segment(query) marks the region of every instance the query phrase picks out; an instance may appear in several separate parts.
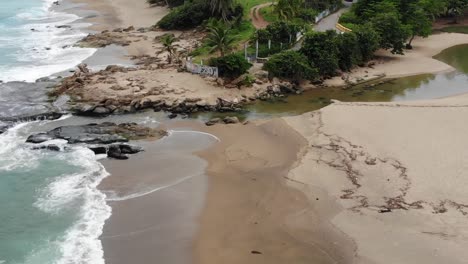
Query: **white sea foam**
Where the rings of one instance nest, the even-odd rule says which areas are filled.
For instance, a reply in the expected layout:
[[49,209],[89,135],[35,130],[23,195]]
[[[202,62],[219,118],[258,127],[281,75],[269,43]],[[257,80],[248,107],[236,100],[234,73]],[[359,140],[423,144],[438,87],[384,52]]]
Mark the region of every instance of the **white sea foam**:
[[[39,78],[49,76],[55,73],[61,72],[74,67],[90,56],[93,55],[96,49],[73,47],[76,42],[87,35],[81,30],[89,25],[75,22],[81,17],[71,14],[48,10],[53,1],[45,0],[43,8],[38,10],[33,9],[16,15],[16,19],[22,21],[21,25],[15,28],[3,29],[0,47],[14,47],[15,53],[9,55],[12,61],[0,66],[0,79],[5,82],[12,81],[22,81],[33,82]],[[68,25],[72,28],[57,28],[64,25]]]
[[[106,203],[106,196],[96,188],[99,184],[108,174],[103,166],[97,161],[93,152],[85,147],[74,147],[72,152],[63,156],[64,162],[69,161],[75,166],[82,168],[82,172],[63,176],[60,177],[49,185],[34,205],[44,211],[51,213],[59,213],[60,211],[79,204],[79,220],[72,227],[68,229],[64,237],[58,242],[60,247],[61,257],[56,263],[59,264],[90,263],[103,264],[104,262],[102,246],[99,237],[101,235],[105,220],[109,218],[111,214],[111,209]],[[69,159],[71,154],[74,159]]]
[[192,133],[206,135],[213,138],[217,141],[219,142],[222,140],[216,136],[212,134],[204,132],[199,131],[185,130],[169,130],[168,133],[170,135],[174,133]]
[[27,123],[23,123],[15,126],[11,128],[6,132],[0,135],[0,170],[9,171],[20,167],[25,168],[33,169],[37,164],[37,156],[28,149],[22,146],[26,137],[20,136],[21,130],[29,124]]
[[[46,263],[37,259],[43,259],[47,252],[60,251],[60,257],[55,260],[48,259],[57,264],[76,264],[89,263],[104,264],[103,251],[99,237],[102,233],[105,220],[111,216],[111,209],[106,203],[106,196],[96,188],[99,184],[108,174],[104,167],[97,161],[93,152],[87,148],[79,146],[72,146],[65,152],[55,153],[33,150],[24,142],[28,133],[30,124],[41,125],[54,121],[35,121],[16,125],[0,136],[0,170],[8,171],[13,169],[32,170],[42,162],[44,158],[48,159],[52,158],[58,162],[78,168],[78,172],[60,176],[55,179],[44,189],[39,193],[39,197],[34,205],[43,211],[53,214],[75,207],[79,218],[73,223],[60,240],[47,243],[41,248],[35,249],[26,259],[26,263]],[[55,144],[63,148],[67,143],[62,140],[51,140],[44,144]],[[68,115],[61,118],[68,118]]]
[[199,176],[202,174],[192,174],[194,175],[189,175],[185,177],[183,177],[169,184],[163,185],[153,189],[136,193],[131,194],[122,196],[119,196],[112,192],[109,192],[108,195],[107,201],[123,201],[132,199],[137,198],[148,195],[161,190],[175,186],[179,184],[197,176]]

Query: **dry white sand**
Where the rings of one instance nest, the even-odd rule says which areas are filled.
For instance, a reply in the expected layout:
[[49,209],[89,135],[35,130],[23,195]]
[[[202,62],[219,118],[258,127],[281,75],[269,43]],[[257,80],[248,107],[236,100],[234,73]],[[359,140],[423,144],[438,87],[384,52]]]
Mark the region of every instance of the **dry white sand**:
[[[302,189],[307,193],[321,189],[323,196],[332,196],[342,209],[333,217],[330,222],[356,241],[358,263],[465,263],[468,258],[468,184],[468,123],[463,121],[468,114],[468,95],[422,102],[398,104],[394,103],[337,103],[318,111],[284,119],[308,140],[306,154],[298,167],[291,171],[289,177],[307,185]],[[391,208],[392,212],[380,213],[384,208]]]

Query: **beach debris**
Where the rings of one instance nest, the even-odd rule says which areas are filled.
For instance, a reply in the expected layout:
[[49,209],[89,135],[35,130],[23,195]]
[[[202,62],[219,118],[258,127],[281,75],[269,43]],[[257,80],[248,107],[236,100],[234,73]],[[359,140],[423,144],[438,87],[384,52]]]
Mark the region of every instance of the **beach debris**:
[[238,118],[239,117],[232,116],[234,117],[227,116],[229,117],[225,117],[223,120],[224,123],[227,124],[236,124],[240,122]]
[[234,116],[230,116],[226,117],[222,118],[224,119],[218,118],[213,118],[206,122],[205,125],[208,126],[212,126],[216,124],[222,124],[220,123],[227,124],[235,124],[240,123],[240,121],[238,117]]
[[252,254],[262,254],[262,252],[256,250],[252,250],[251,253]]
[[218,124],[222,122],[222,119],[220,118],[213,118],[211,119],[204,124],[208,126],[214,126],[212,125]]
[[388,213],[393,211],[389,208],[382,208],[384,209],[380,209],[379,212],[380,213]]

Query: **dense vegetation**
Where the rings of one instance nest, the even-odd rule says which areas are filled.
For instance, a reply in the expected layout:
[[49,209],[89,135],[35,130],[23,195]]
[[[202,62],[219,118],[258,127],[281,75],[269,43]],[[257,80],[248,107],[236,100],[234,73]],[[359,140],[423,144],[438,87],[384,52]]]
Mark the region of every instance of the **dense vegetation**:
[[218,67],[219,76],[229,78],[235,78],[247,72],[252,65],[246,61],[243,55],[234,53],[221,57],[216,58],[211,58],[209,63],[211,66]]
[[468,0],[361,0],[352,6],[352,10],[341,17],[340,22],[353,30],[359,25],[375,31],[379,34],[379,47],[386,49],[390,49],[392,53],[403,54],[404,48],[411,48],[411,43],[415,36],[427,37],[431,32],[432,20],[437,17],[442,16],[452,16],[455,21],[460,14],[468,7]]
[[[374,52],[380,48],[387,49],[396,54],[403,54],[406,48],[412,48],[411,44],[415,36],[427,37],[432,31],[432,21],[439,16],[452,16],[455,22],[468,6],[468,0],[361,0],[353,5],[352,9],[340,18],[340,22],[353,31],[339,35],[335,31],[321,32],[313,32],[310,25],[318,13],[326,9],[338,8],[342,0],[277,0],[273,6],[268,7],[270,23],[267,28],[255,31],[250,22],[245,20],[246,15],[254,5],[269,2],[265,0],[147,0],[152,3],[164,2],[172,8],[171,12],[159,22],[158,26],[164,29],[187,29],[203,26],[208,34],[200,47],[191,53],[191,56],[203,56],[209,59],[209,64],[218,67],[221,76],[233,78],[247,72],[250,65],[241,53],[242,42],[250,41],[248,53],[252,54],[252,49],[261,57],[270,57],[269,61],[264,65],[264,69],[268,70],[271,76],[286,78],[293,80],[326,78],[334,76],[341,71],[348,71],[357,65],[361,65],[373,58]],[[300,50],[293,51],[289,50],[295,43],[298,33],[305,34]],[[166,42],[169,51],[171,38],[166,38]],[[220,58],[210,58],[217,54]],[[258,51],[255,48],[258,41]]]
[[243,8],[240,4],[234,5],[233,3],[224,5],[220,4],[223,0],[194,0],[192,1],[186,1],[184,4],[172,9],[170,13],[161,19],[157,24],[160,28],[168,30],[180,29],[190,29],[201,25],[205,21],[211,18],[223,19],[225,21],[233,22],[238,25],[243,16]]
[[268,71],[271,77],[275,77],[291,79],[294,81],[297,81],[305,79],[311,80],[315,79],[318,75],[317,69],[309,63],[308,58],[304,55],[296,51],[289,50],[274,55],[264,64],[264,69]]

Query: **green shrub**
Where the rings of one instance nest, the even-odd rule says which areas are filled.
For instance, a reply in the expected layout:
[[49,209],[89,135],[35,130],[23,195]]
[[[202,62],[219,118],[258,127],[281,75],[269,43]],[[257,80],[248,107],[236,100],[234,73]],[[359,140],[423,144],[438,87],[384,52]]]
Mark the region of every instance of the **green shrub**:
[[347,13],[343,13],[339,19],[339,23],[344,24],[359,24],[360,22],[359,18],[356,16],[354,12],[345,12]]
[[267,26],[267,28],[263,30],[258,30],[254,38],[262,42],[266,42],[270,40],[277,43],[287,43],[296,41],[296,34],[302,30],[302,26],[296,23],[290,22],[286,22],[282,21],[280,22],[275,22]]
[[339,68],[344,71],[348,71],[355,65],[362,63],[362,57],[357,35],[352,32],[350,33],[346,33],[337,35],[338,57]]
[[[186,2],[182,5],[178,7],[171,10],[169,14],[162,18],[157,24],[161,28],[167,30],[175,30],[173,29],[181,30],[193,28],[202,25],[204,21],[210,18],[219,18],[221,17],[212,14],[212,11],[208,1],[201,0],[197,0],[192,2]],[[238,25],[241,23],[243,15],[243,7],[240,5],[235,5],[228,13],[227,17],[234,25]]]
[[337,37],[337,33],[331,30],[326,32],[311,32],[306,34],[301,51],[308,59],[309,61],[313,61],[319,72],[321,76],[328,77],[336,75],[336,71],[339,67],[338,54],[339,52],[336,39]]
[[314,66],[310,65],[306,56],[296,51],[288,50],[274,55],[264,64],[263,68],[269,72],[270,77],[276,77],[290,79],[296,81],[304,79],[312,80],[318,77],[318,71]]
[[301,9],[298,15],[298,17],[307,22],[311,22],[315,23],[315,18],[318,14],[319,13],[315,10],[310,8],[305,8],[307,9]]
[[255,77],[249,74],[247,75],[246,75],[244,79],[239,83],[239,85],[244,86],[249,86],[249,87],[253,85],[255,81]]
[[243,55],[239,54],[233,54],[227,55],[223,57],[213,58],[209,61],[209,65],[214,67],[218,67],[218,72],[221,77],[231,78],[235,78],[247,72],[252,65],[245,59]]
[[204,20],[205,20],[211,17],[211,11],[210,7],[207,3],[200,1],[194,2],[187,2],[181,6],[172,10],[156,24],[161,28],[166,30],[181,29],[186,29],[193,28],[202,24]]
[[363,62],[370,60],[373,56],[375,51],[379,48],[380,37],[376,31],[375,31],[370,23],[366,24],[353,27],[353,33],[356,34]]

